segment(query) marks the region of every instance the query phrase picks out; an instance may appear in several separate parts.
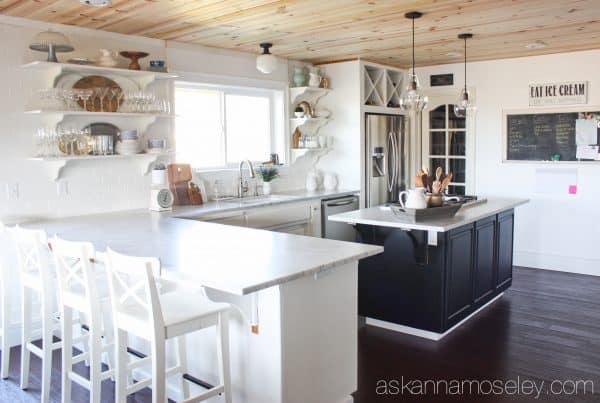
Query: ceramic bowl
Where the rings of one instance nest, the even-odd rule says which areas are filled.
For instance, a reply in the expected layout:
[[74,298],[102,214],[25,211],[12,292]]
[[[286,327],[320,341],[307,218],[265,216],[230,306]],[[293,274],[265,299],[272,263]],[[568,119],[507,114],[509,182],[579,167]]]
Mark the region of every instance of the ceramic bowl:
[[128,140],[133,140],[137,141],[138,139],[138,134],[137,130],[126,130],[120,132],[119,135],[121,141]]

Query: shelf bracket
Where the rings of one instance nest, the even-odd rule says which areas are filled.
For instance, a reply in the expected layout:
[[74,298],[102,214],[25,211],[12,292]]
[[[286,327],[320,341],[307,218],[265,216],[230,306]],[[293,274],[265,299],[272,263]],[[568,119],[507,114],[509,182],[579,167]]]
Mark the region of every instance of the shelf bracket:
[[68,164],[68,160],[57,160],[55,161],[46,161],[46,162],[48,169],[47,173],[48,172],[52,181],[56,182],[61,178],[64,167]]

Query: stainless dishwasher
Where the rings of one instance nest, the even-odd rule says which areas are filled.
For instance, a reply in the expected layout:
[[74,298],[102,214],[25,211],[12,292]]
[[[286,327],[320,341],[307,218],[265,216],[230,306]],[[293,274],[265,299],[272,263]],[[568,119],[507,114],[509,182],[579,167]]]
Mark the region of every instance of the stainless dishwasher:
[[323,200],[322,203],[322,237],[325,238],[346,241],[355,241],[356,236],[353,226],[349,224],[330,221],[327,218],[332,215],[359,209],[359,200],[358,196],[353,195],[333,199]]

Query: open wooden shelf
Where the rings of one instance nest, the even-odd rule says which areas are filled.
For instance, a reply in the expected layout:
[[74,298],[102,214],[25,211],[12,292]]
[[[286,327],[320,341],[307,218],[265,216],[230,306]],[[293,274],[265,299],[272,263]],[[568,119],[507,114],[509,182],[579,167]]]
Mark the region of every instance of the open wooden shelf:
[[162,157],[166,157],[172,154],[172,152],[166,151],[162,153],[144,153],[124,155],[119,154],[107,155],[85,155],[79,156],[67,155],[55,157],[36,157],[28,158],[28,160],[42,162],[48,165],[51,178],[55,181],[59,180],[65,167],[75,162],[84,162],[106,160],[104,161],[117,160],[130,160],[136,162],[139,166],[142,175],[146,175],[149,171],[153,163]]
[[81,110],[82,111],[62,110],[52,110],[34,109],[25,111],[26,114],[39,115],[47,115],[54,114],[66,116],[66,115],[83,116],[127,117],[152,117],[173,118],[177,116],[173,114],[155,113],[127,112],[93,112]]
[[58,70],[61,72],[59,73],[68,72],[80,73],[85,72],[92,74],[116,74],[122,76],[134,78],[144,77],[145,76],[150,77],[154,80],[178,78],[177,74],[165,72],[158,72],[143,70],[132,70],[120,68],[105,67],[90,65],[84,65],[65,63],[56,63],[44,61],[34,61],[21,66],[26,69],[49,70]]

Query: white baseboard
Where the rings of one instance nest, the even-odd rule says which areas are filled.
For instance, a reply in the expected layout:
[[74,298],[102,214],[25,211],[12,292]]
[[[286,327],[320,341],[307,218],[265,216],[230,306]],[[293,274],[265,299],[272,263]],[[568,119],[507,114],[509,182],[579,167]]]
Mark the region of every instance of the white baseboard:
[[519,266],[550,270],[589,275],[600,276],[600,259],[590,258],[585,258],[573,256],[566,256],[556,255],[526,251],[515,251],[514,265]]
[[376,319],[366,317],[366,324],[386,329],[427,339],[435,341],[439,341],[440,340],[452,332],[464,323],[471,319],[474,316],[500,298],[505,293],[501,293],[461,321],[445,332],[441,333],[433,332],[402,325]]

